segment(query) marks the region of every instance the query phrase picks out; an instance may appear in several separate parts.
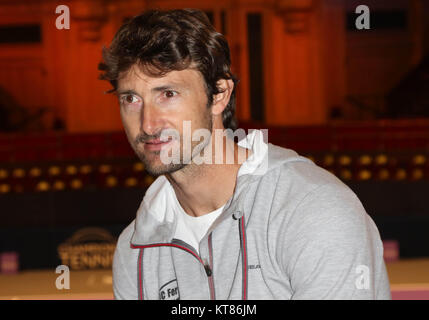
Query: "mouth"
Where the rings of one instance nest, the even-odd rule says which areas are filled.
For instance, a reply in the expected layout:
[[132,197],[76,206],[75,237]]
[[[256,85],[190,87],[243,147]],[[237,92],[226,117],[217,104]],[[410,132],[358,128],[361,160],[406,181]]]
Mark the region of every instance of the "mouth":
[[164,141],[158,138],[159,139],[153,139],[144,143],[144,149],[150,151],[159,151],[164,147],[173,141],[174,140],[170,137],[168,140]]

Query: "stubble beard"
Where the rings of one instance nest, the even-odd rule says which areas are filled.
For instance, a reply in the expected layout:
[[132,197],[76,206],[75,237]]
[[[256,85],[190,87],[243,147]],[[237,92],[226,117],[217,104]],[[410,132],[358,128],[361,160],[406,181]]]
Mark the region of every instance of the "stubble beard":
[[[149,156],[146,156],[145,152],[138,149],[138,144],[142,142],[137,139],[134,146],[134,149],[137,155],[142,162],[144,166],[147,173],[152,176],[157,177],[161,175],[170,174],[176,172],[192,165],[197,165],[192,163],[192,159],[203,152],[203,150],[210,144],[210,139],[206,140],[204,144],[199,141],[192,141],[190,137],[184,137],[181,133],[180,138],[180,163],[172,163],[164,164],[160,159],[161,151],[151,151]],[[203,128],[208,130],[212,133],[213,126],[213,122],[210,113],[208,113],[208,116],[204,118],[204,125],[199,129]],[[183,149],[183,142],[185,138],[191,141],[191,157],[185,158],[185,155],[190,153]]]

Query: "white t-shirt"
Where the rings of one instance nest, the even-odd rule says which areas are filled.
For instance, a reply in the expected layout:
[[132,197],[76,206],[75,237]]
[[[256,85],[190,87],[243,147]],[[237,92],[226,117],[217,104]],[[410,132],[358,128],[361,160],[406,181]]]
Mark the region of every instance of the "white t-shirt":
[[199,243],[206,233],[212,224],[216,219],[222,212],[225,205],[211,212],[198,217],[194,217],[187,214],[183,209],[178,201],[176,201],[176,206],[175,210],[178,221],[176,232],[176,237],[184,241],[192,246],[199,253]]

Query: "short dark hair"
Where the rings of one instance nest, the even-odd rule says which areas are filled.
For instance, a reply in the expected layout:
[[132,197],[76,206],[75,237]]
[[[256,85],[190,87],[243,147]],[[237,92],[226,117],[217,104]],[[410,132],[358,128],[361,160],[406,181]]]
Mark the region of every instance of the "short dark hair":
[[145,72],[155,76],[162,76],[173,70],[183,70],[193,65],[204,77],[209,107],[213,102],[213,95],[222,92],[217,86],[217,82],[222,79],[233,79],[234,85],[229,102],[223,112],[223,123],[225,128],[236,129],[237,125],[234,115],[235,111],[235,90],[238,80],[232,73],[230,68],[231,63],[229,46],[224,36],[215,30],[207,17],[202,11],[195,9],[180,9],[167,11],[150,10],[132,18],[122,25],[115,35],[109,48],[104,47],[102,52],[103,60],[99,65],[99,70],[105,72],[100,75],[100,79],[110,81],[113,87],[108,93],[117,91],[117,82],[120,73],[128,70],[135,64],[145,67]]

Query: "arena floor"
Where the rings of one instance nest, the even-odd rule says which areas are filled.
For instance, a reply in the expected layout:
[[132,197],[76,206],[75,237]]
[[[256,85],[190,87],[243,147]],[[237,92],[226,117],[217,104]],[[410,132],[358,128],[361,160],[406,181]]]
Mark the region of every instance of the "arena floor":
[[[70,289],[58,290],[55,285],[56,280],[59,275],[53,270],[37,270],[33,271],[26,271],[11,275],[0,274],[0,300],[13,299],[22,299],[29,300],[38,299],[43,300],[47,299],[62,300],[104,300],[113,299],[112,286],[112,275],[110,270],[70,271]],[[423,258],[421,259],[405,259],[394,262],[386,263],[391,286],[393,300],[406,300],[410,299],[421,300],[429,300],[429,258]]]

